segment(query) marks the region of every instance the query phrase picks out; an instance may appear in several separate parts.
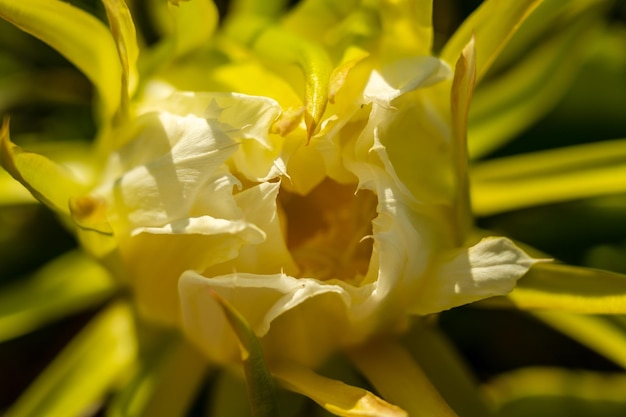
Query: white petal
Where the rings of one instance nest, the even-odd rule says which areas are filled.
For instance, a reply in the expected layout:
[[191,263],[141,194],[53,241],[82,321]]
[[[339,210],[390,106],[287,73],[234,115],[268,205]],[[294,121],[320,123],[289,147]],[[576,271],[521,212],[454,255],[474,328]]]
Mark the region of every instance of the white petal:
[[380,71],[372,71],[364,92],[364,97],[367,102],[372,101],[382,104],[389,105],[394,99],[407,92],[420,88],[427,87],[447,78],[451,76],[451,71],[448,65],[444,62],[434,57],[428,56],[420,56],[397,61],[383,67]]
[[[335,306],[339,305],[345,311],[350,302],[350,297],[341,287],[324,283],[310,279],[298,279],[282,274],[268,275],[246,274],[233,274],[212,278],[208,278],[188,270],[180,277],[179,288],[184,329],[187,335],[213,359],[219,361],[225,361],[236,359],[238,352],[233,332],[208,289],[213,290],[229,301],[251,326],[259,337],[265,337],[270,330],[270,325],[280,317],[295,310],[309,299],[332,294]],[[306,316],[289,322],[290,329],[281,328],[277,333],[287,337],[295,336],[296,327],[305,327],[309,330],[318,325],[333,325],[332,321],[324,320],[328,303],[318,303],[317,299],[310,303],[311,310],[307,311]],[[301,340],[283,341],[282,349],[289,349],[299,344]],[[341,321],[341,317],[334,312],[336,322]],[[303,353],[293,349],[292,355],[300,355]],[[312,351],[317,351],[316,347],[312,346]]]
[[441,263],[429,277],[427,281],[420,291],[412,309],[413,313],[424,315],[441,311],[480,300],[488,297],[507,294],[513,289],[518,279],[522,277],[533,264],[541,260],[531,258],[509,240],[505,238],[497,238],[493,237],[483,239],[477,244],[470,248],[458,251],[446,261]]

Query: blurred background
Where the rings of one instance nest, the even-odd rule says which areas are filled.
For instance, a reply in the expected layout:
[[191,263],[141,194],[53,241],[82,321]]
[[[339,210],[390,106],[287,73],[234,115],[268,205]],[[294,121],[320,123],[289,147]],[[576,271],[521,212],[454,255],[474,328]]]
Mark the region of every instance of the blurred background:
[[[562,51],[563,56],[543,75],[536,78],[519,101],[552,88],[550,97],[535,105],[538,112],[523,117],[517,125],[503,119],[504,133],[492,145],[472,149],[473,136],[490,135],[483,130],[492,116],[485,110],[499,106],[506,110],[506,103],[490,103],[476,92],[481,107],[471,110],[469,140],[473,155],[472,166],[477,169],[498,158],[609,140],[626,138],[626,1],[604,2],[600,10],[585,11],[595,14],[590,24],[594,29]],[[96,132],[92,109],[92,91],[89,81],[61,56],[47,46],[0,19],[0,114],[11,116],[11,134],[16,143],[41,149],[51,142],[61,142],[83,146]],[[497,378],[514,370],[558,367],[573,371],[590,371],[592,375],[623,376],[623,367],[599,352],[564,335],[529,313],[467,306],[445,312],[434,318],[486,391],[505,390]],[[476,223],[480,228],[513,238],[557,259],[571,264],[626,273],[626,194],[614,194],[561,202],[550,202],[488,212],[477,212]],[[0,192],[5,194],[0,210],[0,287],[4,288],[32,273],[47,262],[77,246],[72,236],[53,214],[41,205],[31,203],[4,172],[0,180]],[[101,301],[78,313],[11,340],[0,341],[0,412],[7,408],[101,307],[107,301]],[[579,24],[573,19],[548,22],[535,40],[520,43],[514,51],[495,64],[479,90],[514,88],[503,79],[562,33],[566,24]],[[621,400],[588,400],[567,398],[568,408],[552,406],[547,399],[536,413],[529,414],[540,402],[520,408],[501,409],[501,415],[626,416],[626,382],[622,381],[623,393]],[[436,0],[434,4],[435,50],[439,49],[459,25],[482,2],[467,0]],[[135,0],[133,7],[145,43],[157,42],[158,37],[145,11],[150,2]],[[69,1],[106,21],[101,3],[95,0]],[[607,319],[626,337],[626,318],[615,316]],[[217,1],[221,14],[228,13],[228,1]],[[201,416],[202,400],[199,394],[194,413]],[[540,383],[531,375],[526,386]],[[582,387],[588,380],[584,378],[575,383]]]

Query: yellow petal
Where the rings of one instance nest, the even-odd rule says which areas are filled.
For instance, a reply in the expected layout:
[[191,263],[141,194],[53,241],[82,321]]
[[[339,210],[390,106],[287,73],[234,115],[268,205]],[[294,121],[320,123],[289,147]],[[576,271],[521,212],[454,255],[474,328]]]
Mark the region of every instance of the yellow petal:
[[335,415],[346,417],[408,417],[407,413],[394,405],[390,404],[364,389],[348,385],[340,381],[327,378],[315,373],[309,369],[293,363],[284,363],[271,366],[272,373],[284,387],[290,390],[307,396]]
[[[209,291],[214,291],[229,302],[244,318],[267,347],[268,362],[276,357],[292,357],[303,363],[319,363],[339,342],[339,338],[345,338],[346,308],[349,298],[345,290],[337,285],[326,284],[316,280],[303,278],[297,279],[283,274],[265,275],[246,273],[237,273],[209,278],[188,270],[180,278],[179,285],[184,331],[211,359],[222,362],[237,361],[237,343],[216,302],[212,298]],[[315,321],[328,323],[327,326],[306,326]]]
[[104,121],[110,120],[118,110],[122,89],[121,85],[122,73],[119,56],[110,30],[95,17],[68,3],[56,0],[23,0],[18,2],[11,0],[0,0],[0,16],[53,47],[81,70],[94,84],[99,95],[101,106],[99,110]]
[[419,294],[415,300],[411,311],[417,314],[424,315],[437,312],[462,305],[493,296],[507,294],[513,289],[516,283],[529,269],[538,260],[531,258],[506,238],[492,238],[485,238],[472,247],[467,249],[457,250],[440,259],[440,266],[435,272],[431,273],[421,288]]
[[381,394],[385,398],[403,408],[412,417],[429,417],[433,416],[446,417],[456,417],[456,414],[447,404],[440,395],[419,366],[405,349],[398,344],[391,342],[382,342],[378,343],[372,343],[348,354],[357,367]]

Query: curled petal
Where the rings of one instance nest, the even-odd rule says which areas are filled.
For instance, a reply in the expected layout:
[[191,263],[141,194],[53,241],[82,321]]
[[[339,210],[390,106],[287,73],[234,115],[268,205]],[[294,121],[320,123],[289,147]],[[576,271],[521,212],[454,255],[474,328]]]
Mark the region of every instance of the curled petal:
[[486,298],[509,293],[514,287],[518,279],[522,277],[537,260],[530,257],[517,247],[507,238],[484,238],[477,244],[470,248],[457,251],[444,261],[438,267],[428,278],[412,308],[412,312],[423,315],[438,312]]
[[[212,358],[219,361],[228,361],[238,358],[237,345],[229,326],[219,312],[219,307],[211,295],[210,290],[214,291],[231,304],[245,319],[260,338],[267,336],[271,339],[263,343],[276,343],[289,349],[281,354],[295,356],[309,363],[315,352],[309,358],[309,351],[320,351],[319,345],[333,344],[332,338],[340,335],[339,329],[350,297],[344,289],[337,285],[326,284],[312,279],[297,279],[284,274],[264,275],[238,273],[211,278],[207,278],[192,271],[187,271],[180,278],[179,285],[184,329],[188,336]],[[289,341],[272,339],[274,333],[278,337],[289,338]],[[276,332],[270,332],[270,326],[279,326]],[[305,303],[314,298],[315,302]],[[270,349],[271,353],[277,349]],[[301,352],[300,347],[306,350]]]

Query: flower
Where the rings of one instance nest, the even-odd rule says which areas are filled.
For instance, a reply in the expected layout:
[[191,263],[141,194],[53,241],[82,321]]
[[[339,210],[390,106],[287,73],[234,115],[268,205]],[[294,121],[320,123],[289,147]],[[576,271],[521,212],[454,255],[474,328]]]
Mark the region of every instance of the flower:
[[[226,304],[239,314],[260,340],[270,370],[289,386],[316,399],[310,388],[321,385],[301,369],[316,368],[335,351],[351,351],[365,370],[374,362],[371,345],[385,352],[398,351],[373,339],[393,340],[408,329],[410,317],[423,316],[508,292],[536,261],[505,238],[488,238],[469,244],[470,218],[465,142],[468,107],[476,78],[481,78],[513,29],[508,29],[503,39],[489,40],[488,27],[477,27],[476,41],[464,30],[450,41],[439,57],[431,55],[431,26],[422,17],[431,15],[428,2],[391,1],[342,7],[335,18],[342,24],[310,22],[315,2],[305,2],[280,23],[274,22],[273,10],[241,9],[233,13],[218,34],[194,26],[195,19],[214,18],[212,3],[195,0],[170,11],[178,27],[172,42],[154,53],[161,64],[138,75],[134,24],[123,2],[105,1],[113,37],[84,13],[56,2],[54,19],[36,12],[37,0],[18,7],[2,3],[2,14],[64,52],[92,79],[100,94],[98,150],[102,163],[83,181],[41,155],[27,154],[9,141],[7,123],[3,131],[3,166],[42,201],[72,221],[84,249],[103,262],[122,284],[129,287],[142,318],[182,330],[213,362],[230,365],[240,363],[239,337],[223,311]],[[62,24],[70,17],[97,28],[94,41],[77,47]],[[523,1],[511,11],[502,12],[503,21],[515,27],[536,4]],[[45,30],[33,25],[19,13],[42,20]],[[83,52],[101,49],[94,64]],[[44,177],[44,172],[64,181],[64,188]],[[64,32],[61,41],[48,33]]]
[[[464,97],[452,91],[453,72],[445,61],[413,51],[396,50],[384,36],[371,52],[355,51],[347,35],[333,42],[347,45],[343,50],[314,53],[340,56],[330,80],[332,103],[326,103],[326,91],[294,112],[279,100],[239,93],[167,91],[167,84],[147,93],[137,104],[136,116],[110,132],[123,145],[111,154],[97,186],[71,203],[73,216],[83,223],[100,206],[116,242],[129,281],[141,312],[150,319],[178,326],[213,360],[226,363],[239,361],[237,340],[209,289],[219,294],[243,315],[263,343],[268,361],[288,359],[313,367],[337,349],[357,346],[377,334],[406,329],[408,314],[427,315],[484,298],[509,292],[534,261],[504,238],[488,238],[469,248],[462,246],[463,227],[456,214],[468,207],[455,159],[457,153],[449,104],[443,105],[439,97],[451,97],[459,108]],[[371,12],[384,26],[398,24],[384,13],[398,14],[392,2]],[[300,39],[305,50],[313,40],[296,32],[268,27],[262,30],[280,30]],[[325,111],[312,121],[320,100]],[[290,128],[280,128],[286,118]],[[87,232],[96,227],[82,226]]]

